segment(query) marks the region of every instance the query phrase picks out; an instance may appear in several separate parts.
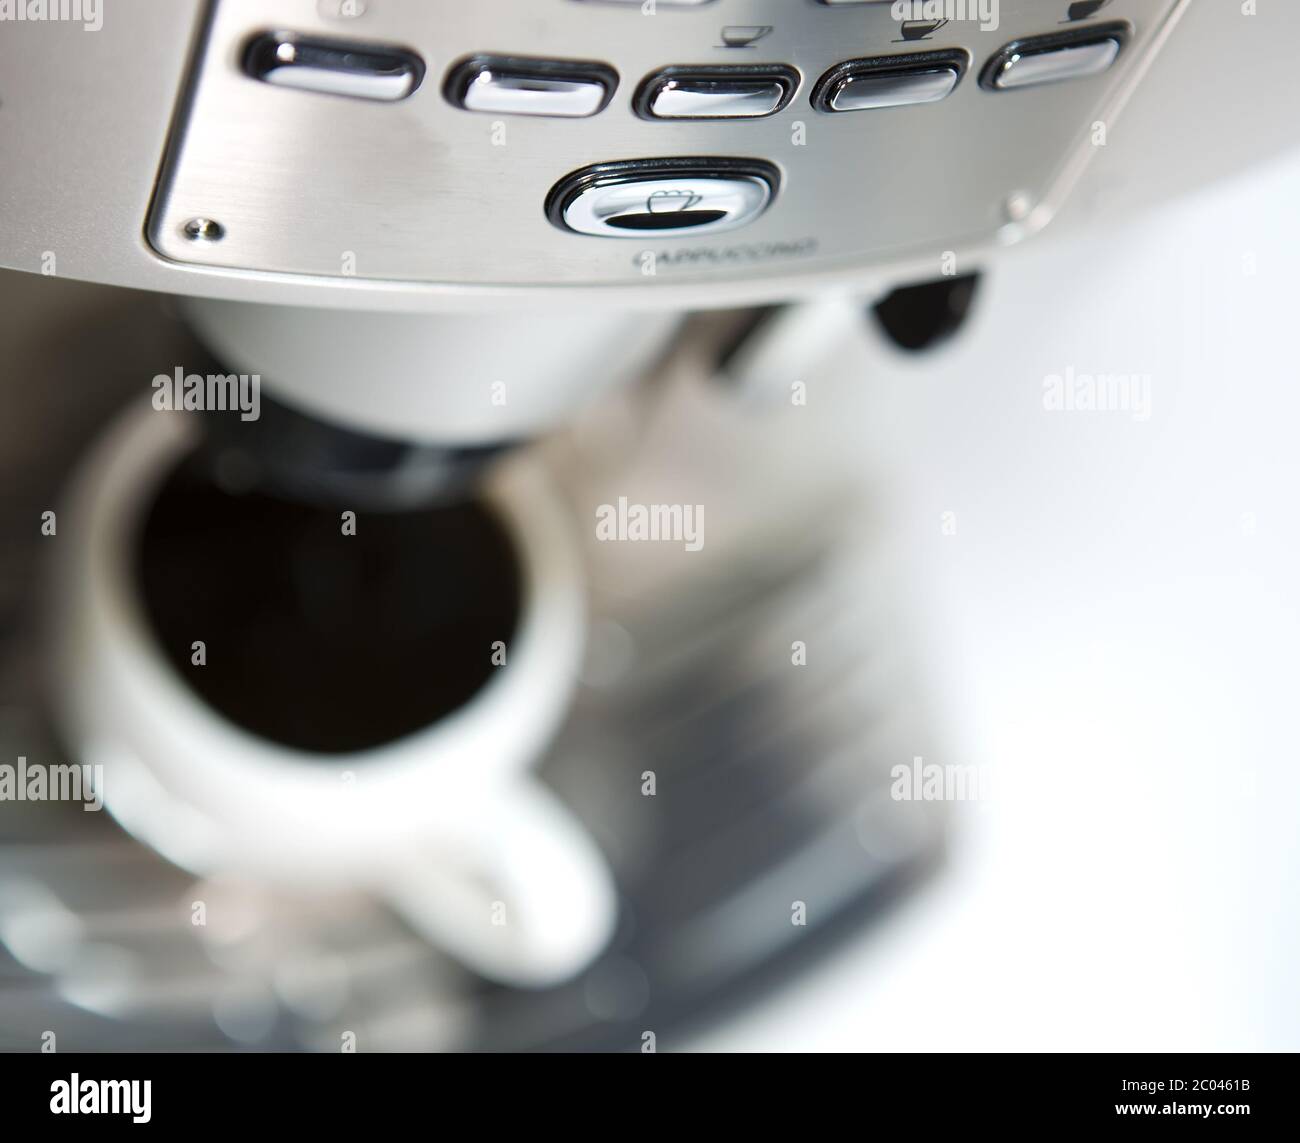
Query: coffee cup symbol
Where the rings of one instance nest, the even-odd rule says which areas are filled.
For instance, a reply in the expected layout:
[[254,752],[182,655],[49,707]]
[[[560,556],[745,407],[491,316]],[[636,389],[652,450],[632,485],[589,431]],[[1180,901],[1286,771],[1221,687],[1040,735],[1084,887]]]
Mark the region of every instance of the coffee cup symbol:
[[1110,0],[1077,0],[1071,3],[1067,11],[1067,22],[1085,20],[1093,15],[1107,4]]
[[721,31],[722,46],[729,48],[746,48],[751,47],[773,31],[775,27],[768,25],[735,25],[723,27]]
[[684,189],[655,190],[646,199],[646,212],[653,214],[662,214],[688,211],[702,200],[700,195]]
[[938,18],[940,19],[903,21],[901,25],[901,36],[904,41],[910,41],[924,39],[940,29],[949,22],[948,18]]

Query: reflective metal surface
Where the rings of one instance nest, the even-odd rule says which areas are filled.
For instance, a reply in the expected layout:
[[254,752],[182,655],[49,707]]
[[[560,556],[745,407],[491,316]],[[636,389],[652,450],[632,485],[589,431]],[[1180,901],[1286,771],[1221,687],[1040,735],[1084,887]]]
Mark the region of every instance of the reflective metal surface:
[[772,188],[764,179],[752,176],[718,178],[662,176],[595,184],[578,192],[563,209],[563,224],[581,234],[606,237],[639,238],[700,232],[711,233],[740,227],[756,218],[771,200]]
[[289,34],[268,33],[251,42],[245,57],[245,68],[252,77],[274,85],[312,92],[383,101],[404,99],[418,87],[424,73],[424,66],[418,56],[400,49],[385,49],[371,44],[361,48],[343,41],[298,38]]
[[774,68],[730,68],[708,69],[674,68],[665,71],[645,82],[637,97],[638,110],[650,117],[658,119],[742,119],[762,118],[775,113],[785,106],[799,84],[799,74],[792,69]]
[[[889,4],[834,7],[744,4],[748,48],[717,47],[740,36],[721,4],[641,18],[636,5],[548,1],[545,11],[577,13],[578,34],[599,53],[615,37],[636,55],[612,106],[580,128],[623,122],[619,131],[591,140],[590,154],[561,166],[533,129],[575,131],[580,124],[533,119],[507,123],[515,169],[549,168],[525,189],[489,170],[492,200],[482,202],[483,177],[455,191],[442,180],[409,179],[405,165],[438,154],[506,159],[491,143],[491,118],[454,111],[437,87],[455,58],[442,53],[410,105],[431,90],[448,117],[437,130],[412,131],[402,167],[385,186],[370,156],[379,140],[355,127],[346,100],[306,94],[291,106],[330,104],[336,115],[300,114],[301,126],[337,145],[329,155],[240,108],[242,150],[231,141],[206,169],[211,186],[174,212],[177,257],[221,257],[221,263],[171,261],[152,249],[144,229],[195,51],[204,43],[206,5],[197,0],[114,0],[111,17],[92,35],[73,22],[29,23],[0,38],[4,92],[32,91],[21,116],[0,114],[0,152],[6,155],[6,225],[0,228],[0,263],[31,273],[51,272],[51,253],[60,275],[176,294],[288,304],[432,312],[526,302],[544,308],[743,304],[786,298],[813,288],[850,288],[867,293],[934,274],[936,250],[951,249],[963,265],[1051,224],[1057,232],[1087,230],[1259,162],[1300,140],[1300,122],[1290,115],[1291,46],[1300,32],[1300,7],[1268,4],[1246,19],[1234,5],[1177,4],[1178,19],[1158,31],[1159,53],[1148,61],[1148,21],[1165,8],[1116,0],[1103,10],[1138,24],[1137,58],[1119,61],[1108,78],[1041,87],[1025,97],[973,103],[968,82],[941,105],[880,115],[808,117],[805,88],[781,115],[752,123],[683,125],[622,120],[631,84],[673,62],[795,59],[807,82],[869,42],[853,30],[853,14]],[[658,275],[644,275],[628,244],[574,243],[534,230],[527,242],[511,227],[508,256],[491,265],[458,248],[470,204],[499,220],[525,216],[563,173],[612,153],[635,157],[688,145],[699,154],[741,127],[750,145],[785,160],[822,152],[843,135],[845,178],[827,199],[846,210],[833,248],[812,233],[780,238],[763,224],[740,241],[666,241],[657,248]],[[1020,152],[1061,144],[1061,122],[1096,122],[1092,91],[1107,91],[1106,123],[1124,122],[1101,149],[1081,137],[1040,198],[1027,184],[1025,221],[1004,225],[1009,178],[986,179],[983,166],[954,183],[951,145],[988,158],[988,171],[1020,172]],[[315,203],[316,222],[274,205],[287,200],[298,163],[320,164],[395,222],[409,274],[388,263],[388,241],[363,241],[324,177],[303,186],[298,201]],[[1012,35],[1042,33],[1044,8],[1025,21],[1005,2],[998,30],[973,34],[974,69]],[[791,54],[785,13],[820,14],[831,41],[800,36],[810,67]],[[440,248],[430,228],[409,225],[409,202],[428,200],[435,188],[452,246]],[[325,35],[355,35],[360,25],[337,20],[338,3],[293,8]],[[185,224],[196,217],[220,223],[225,236],[216,243],[181,241]],[[1204,76],[1222,74],[1225,60],[1246,61],[1252,80],[1205,89]],[[819,210],[800,168],[796,211],[808,220]],[[268,272],[256,266],[297,248],[296,273]],[[940,136],[930,117],[960,108],[961,130]],[[879,204],[892,220],[886,231],[877,224],[875,186],[884,178]],[[456,4],[448,19],[458,21],[485,5]],[[262,105],[294,94],[261,86]],[[474,35],[472,51],[509,47]],[[881,155],[908,154],[906,165],[880,164]],[[797,122],[804,123],[805,151],[793,147]],[[571,37],[550,47],[564,55],[578,42]],[[895,50],[895,34],[879,37],[881,50]],[[237,40],[224,66],[238,69]],[[1207,129],[1219,140],[1212,151],[1202,145]],[[919,118],[925,147],[913,147]],[[361,24],[381,13],[370,3]],[[933,42],[950,42],[948,27]]]
[[1016,89],[1100,74],[1111,67],[1120,52],[1120,43],[1112,38],[1097,43],[1045,52],[1018,54],[1009,59],[997,73],[993,83],[1000,89]]
[[446,89],[449,99],[465,110],[490,113],[568,118],[584,118],[595,114],[605,107],[618,81],[616,72],[600,65],[556,60],[529,60],[495,57],[479,57],[458,65],[449,78]]
[[758,81],[725,83],[682,80],[668,81],[652,99],[653,115],[660,118],[756,118],[771,114],[780,104],[783,92],[779,84]]
[[833,111],[850,111],[936,102],[945,99],[957,85],[959,74],[956,68],[944,67],[938,69],[888,75],[861,75],[848,77],[838,85],[828,101]]
[[465,109],[474,111],[573,117],[585,117],[597,111],[603,102],[604,92],[600,86],[589,82],[555,79],[535,79],[483,71],[467,91],[464,98]]
[[[962,84],[938,104],[883,108],[877,116],[826,115],[807,102],[808,85],[847,59],[931,51],[964,51],[978,68],[1003,44],[1054,30],[1057,18],[1037,0],[1003,0],[996,31],[955,19],[920,35],[899,26],[888,4],[838,6],[754,0],[740,8],[707,5],[649,15],[636,5],[502,0],[491,5],[403,0],[371,5],[357,18],[342,22],[288,0],[219,0],[192,69],[191,99],[177,125],[148,231],[157,252],[180,263],[289,274],[472,286],[626,286],[653,292],[693,281],[760,281],[769,277],[821,274],[886,259],[1014,237],[1037,225],[1046,214],[1025,219],[1021,231],[1003,236],[1003,202],[1017,192],[1037,203],[1055,200],[1094,152],[1086,132],[1097,118],[1111,120],[1177,0],[1117,0],[1108,11],[1134,23],[1134,40],[1104,81],[1045,87],[1031,98],[999,101],[976,84]],[[642,233],[637,252],[618,242],[594,246],[546,223],[542,205],[558,178],[586,164],[700,155],[761,158],[782,168],[786,189],[737,244],[723,228]],[[302,97],[292,108],[278,95],[275,115],[266,110],[270,91],[231,66],[233,53],[269,20],[307,35],[346,34],[364,41],[407,44],[424,58],[432,76],[409,98],[390,105]],[[764,117],[646,119],[635,108],[640,81],[669,67],[792,67],[804,81],[785,109]],[[494,78],[465,95],[465,104],[502,117],[500,125],[443,97],[440,88],[466,58],[484,55],[604,64],[622,78],[607,107],[579,119],[599,103],[596,91],[573,89],[560,74],[539,85]],[[184,223],[195,216],[218,220],[226,232],[221,242],[195,243],[184,237]],[[509,114],[550,105],[564,115]],[[656,255],[656,274],[646,274],[644,252]],[[702,95],[685,95],[697,113]]]

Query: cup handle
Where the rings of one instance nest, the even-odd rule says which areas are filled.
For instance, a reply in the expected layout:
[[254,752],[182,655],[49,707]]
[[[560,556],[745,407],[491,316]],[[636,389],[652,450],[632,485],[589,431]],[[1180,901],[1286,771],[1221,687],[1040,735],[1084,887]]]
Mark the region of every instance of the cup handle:
[[585,828],[548,788],[531,775],[462,803],[425,852],[418,853],[385,880],[383,891],[390,904],[429,941],[487,979],[514,986],[545,987],[567,980],[585,968],[607,944],[616,919],[617,897],[608,865]]

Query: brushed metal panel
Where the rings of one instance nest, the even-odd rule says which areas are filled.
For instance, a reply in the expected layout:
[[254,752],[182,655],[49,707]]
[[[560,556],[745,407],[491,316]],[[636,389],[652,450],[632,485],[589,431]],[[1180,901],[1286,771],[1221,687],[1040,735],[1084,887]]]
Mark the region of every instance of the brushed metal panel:
[[[1119,0],[1106,16],[1132,20],[1136,35],[1112,72],[1011,100],[981,91],[970,75],[943,104],[887,109],[859,116],[816,114],[806,100],[812,81],[846,56],[944,48],[968,50],[973,71],[1009,40],[1055,29],[1042,0],[1005,0],[996,31],[953,20],[930,40],[901,45],[888,5],[838,9],[773,0],[751,0],[646,16],[640,9],[557,0],[506,0],[476,5],[457,0],[373,0],[356,19],[336,20],[294,0],[218,0],[181,142],[159,197],[150,232],[156,249],[177,261],[301,274],[474,284],[642,283],[651,267],[655,279],[722,278],[869,261],[919,248],[942,249],[993,238],[1006,222],[1003,204],[1014,191],[1041,200],[1126,70],[1136,64],[1171,2]],[[782,168],[783,192],[762,217],[726,237],[647,237],[641,244],[564,233],[549,225],[542,210],[549,190],[566,174],[592,163],[683,154],[765,159]],[[270,27],[338,36],[342,24],[350,38],[406,46],[424,58],[429,78],[410,98],[391,106],[266,86],[241,73],[239,57],[251,34]],[[449,104],[440,80],[459,58],[479,53],[607,62],[622,78],[611,105],[593,118],[573,121],[469,114]],[[754,122],[646,122],[634,114],[630,97],[643,76],[671,64],[736,62],[743,50],[745,63],[790,63],[804,75],[800,90],[784,113]],[[753,49],[721,48],[721,28],[741,20],[774,27]],[[185,237],[184,223],[193,216],[215,219],[226,229],[221,242],[196,244]]]
[[[704,275],[675,274],[670,290],[657,278],[635,278],[613,285],[556,282],[551,290],[529,285],[470,285],[431,280],[291,274],[174,261],[156,254],[145,230],[175,107],[188,68],[190,46],[206,5],[200,0],[116,0],[101,31],[89,34],[73,23],[14,24],[0,39],[0,152],[6,156],[0,194],[0,266],[41,274],[50,251],[57,254],[59,276],[172,293],[297,305],[432,311],[523,305],[561,310],[569,306],[703,307],[762,303],[834,288],[871,296],[900,281],[934,274],[935,249],[924,245],[862,262],[791,258],[732,276],[722,285]],[[1112,128],[1121,103],[1125,112],[1104,148],[1076,147],[1088,165],[1070,163],[1017,234],[1032,233],[1051,218],[1053,239],[1079,229],[1119,223],[1231,174],[1245,177],[1300,141],[1300,121],[1288,114],[1295,74],[1288,54],[1300,31],[1300,5],[1268,5],[1246,19],[1237,5],[1194,5],[1182,0],[1160,33],[1164,43],[1152,65],[1126,63],[1122,82],[1108,88],[1104,111]],[[997,262],[993,242],[975,240],[950,246],[964,264]],[[720,260],[747,252],[741,243],[717,243],[707,251],[692,247],[692,255]],[[806,100],[806,88],[786,112],[792,118]]]
[[[830,8],[771,0],[727,0],[695,10],[642,15],[641,9],[558,0],[500,0],[490,5],[451,0],[372,0],[357,18],[330,18],[331,5],[284,0],[219,0],[149,226],[152,245],[167,258],[194,264],[317,276],[482,285],[645,283],[649,264],[656,280],[715,279],[827,269],[992,240],[1004,224],[1003,203],[1016,190],[1040,201],[1080,144],[1111,90],[1134,67],[1175,0],[1117,0],[1107,19],[1129,18],[1136,35],[1111,73],[1036,92],[1031,98],[996,101],[967,78],[946,102],[858,116],[816,115],[806,101],[812,80],[846,56],[900,50],[889,6]],[[632,253],[628,243],[563,233],[548,225],[542,207],[550,188],[567,173],[593,162],[703,153],[773,161],[783,170],[783,193],[770,210],[741,232],[704,241],[654,238]],[[240,55],[251,34],[273,28],[406,45],[424,58],[429,78],[408,100],[389,106],[259,84],[241,71]],[[589,120],[568,121],[470,115],[444,99],[439,84],[454,61],[478,52],[603,61],[617,69],[622,79],[611,106]],[[632,112],[630,97],[641,77],[672,63],[734,62],[742,50],[746,62],[793,64],[805,80],[782,114],[755,122],[646,122]],[[1008,40],[1052,30],[1041,1],[1006,0],[996,32],[954,20],[918,48],[966,48],[974,70]],[[721,28],[742,21],[774,28],[753,49],[722,48]],[[221,242],[196,244],[185,237],[184,224],[192,217],[213,218],[226,229]]]

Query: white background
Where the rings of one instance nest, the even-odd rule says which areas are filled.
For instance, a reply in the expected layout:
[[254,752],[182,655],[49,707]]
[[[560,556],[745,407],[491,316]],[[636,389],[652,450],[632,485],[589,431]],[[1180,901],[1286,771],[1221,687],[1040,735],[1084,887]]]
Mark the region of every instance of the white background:
[[[866,394],[868,467],[887,489],[888,528],[914,569],[912,607],[926,619],[933,681],[950,722],[954,757],[927,761],[991,765],[996,789],[988,803],[955,807],[956,842],[949,869],[900,911],[811,973],[697,1042],[700,1049],[1300,1050],[1299,756],[1296,743],[1300,560],[1297,332],[1300,328],[1300,158],[1292,156],[1129,220],[1044,235],[994,265],[963,337],[934,353],[908,358],[862,337],[838,370]],[[1070,366],[1078,373],[1150,374],[1152,413],[1145,423],[1124,412],[1046,412],[1042,382]],[[942,513],[955,512],[956,535],[943,534]]]

